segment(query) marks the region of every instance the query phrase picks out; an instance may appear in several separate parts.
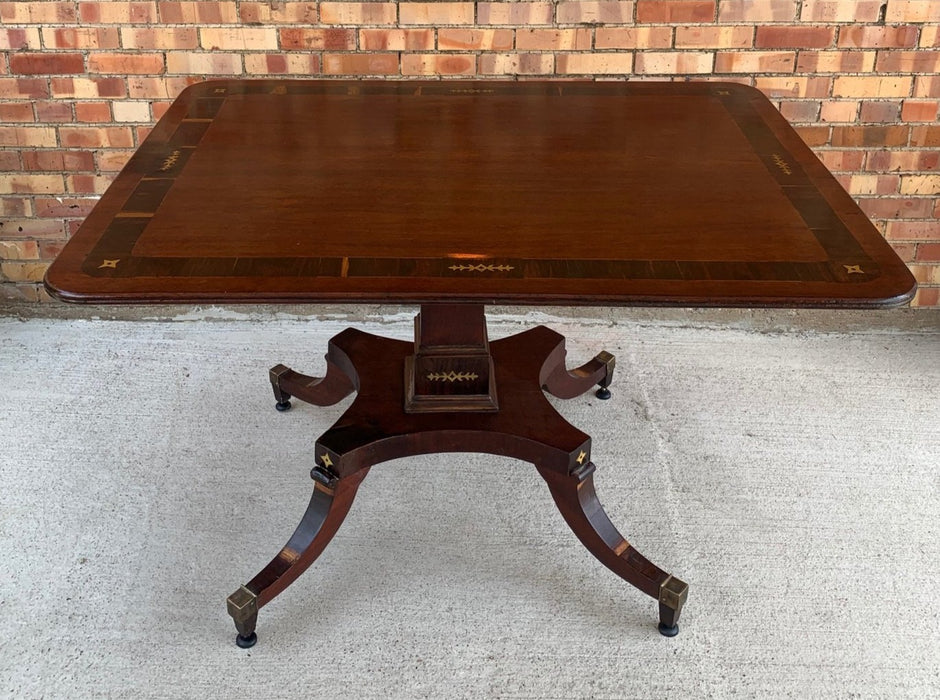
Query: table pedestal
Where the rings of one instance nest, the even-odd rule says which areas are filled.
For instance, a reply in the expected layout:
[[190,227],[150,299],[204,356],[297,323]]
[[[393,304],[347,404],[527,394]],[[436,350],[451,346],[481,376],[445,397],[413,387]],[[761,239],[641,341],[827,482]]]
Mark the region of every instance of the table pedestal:
[[297,529],[275,558],[256,576],[228,598],[228,608],[238,631],[238,646],[253,646],[258,610],[285,589],[317,559],[341,525],[364,478],[373,464],[412,455],[449,452],[478,452],[513,457],[536,465],[565,521],[591,553],[623,579],[659,601],[660,632],[669,637],[679,632],[677,623],[689,586],[649,562],[616,530],[598,500],[594,488],[590,437],[568,423],[551,405],[543,392],[565,399],[580,395],[599,384],[602,396],[613,377],[614,358],[606,351],[576,370],[565,369],[565,337],[543,326],[491,343],[487,341],[482,305],[423,305],[416,323],[415,345],[347,328],[329,341],[326,373],[323,378],[308,377],[279,364],[270,371],[278,409],[287,410],[291,397],[317,405],[332,405],[356,391],[357,397],[337,422],[316,441],[312,499]]

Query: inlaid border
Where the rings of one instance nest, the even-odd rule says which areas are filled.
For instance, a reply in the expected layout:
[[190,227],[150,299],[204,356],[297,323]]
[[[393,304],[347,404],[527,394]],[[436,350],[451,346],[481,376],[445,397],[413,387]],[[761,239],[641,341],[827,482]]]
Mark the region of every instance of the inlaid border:
[[506,258],[457,259],[453,258],[302,257],[193,257],[187,258],[135,256],[132,250],[228,97],[246,94],[381,94],[434,95],[525,94],[626,96],[644,94],[642,84],[605,85],[601,93],[590,83],[514,83],[504,86],[490,83],[480,87],[464,83],[449,83],[412,85],[407,82],[361,84],[249,81],[223,84],[208,83],[192,101],[187,112],[165,145],[151,146],[145,142],[127,166],[144,174],[121,210],[109,224],[84,262],[83,272],[91,277],[120,278],[157,277],[237,277],[426,278],[461,277],[624,280],[862,282],[876,278],[881,272],[816,188],[800,164],[791,159],[786,148],[767,126],[746,93],[725,86],[701,84],[701,92],[720,101],[829,258],[818,262],[655,260],[621,260]]

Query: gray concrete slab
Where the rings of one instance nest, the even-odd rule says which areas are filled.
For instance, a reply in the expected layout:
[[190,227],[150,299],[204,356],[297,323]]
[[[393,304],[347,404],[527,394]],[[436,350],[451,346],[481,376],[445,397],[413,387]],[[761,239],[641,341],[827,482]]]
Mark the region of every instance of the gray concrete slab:
[[252,309],[54,310],[7,309],[0,324],[0,696],[21,698],[134,697],[300,697],[357,698],[940,697],[940,605],[933,591],[940,576],[940,325],[931,313],[590,311],[584,320],[561,310],[498,311],[490,318],[493,338],[545,321],[568,337],[571,363],[584,362],[604,347],[619,357],[613,399],[602,403],[590,396],[557,404],[565,416],[594,437],[597,490],[612,519],[638,549],[692,586],[678,638],[666,639],[655,632],[655,604],[595,562],[567,529],[531,466],[485,455],[430,456],[378,465],[369,475],[346,523],[320,561],[261,613],[257,647],[237,650],[224,598],[258,571],[287,539],[309,499],[313,441],[344,409],[298,406],[286,415],[274,412],[265,371],[279,361],[316,374],[328,338],[354,321],[365,330],[403,338],[410,336],[412,309],[326,310],[313,322],[298,311]]

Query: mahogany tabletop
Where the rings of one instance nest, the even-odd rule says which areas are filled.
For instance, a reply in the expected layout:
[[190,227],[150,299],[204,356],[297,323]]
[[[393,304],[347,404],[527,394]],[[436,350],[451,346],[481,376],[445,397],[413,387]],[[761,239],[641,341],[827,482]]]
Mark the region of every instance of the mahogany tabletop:
[[462,302],[516,304],[861,307],[897,305],[910,300],[916,284],[909,271],[853,201],[760,91],[732,83],[228,80],[200,83],[180,94],[47,272],[46,286],[54,296],[69,301],[105,303],[214,302]]

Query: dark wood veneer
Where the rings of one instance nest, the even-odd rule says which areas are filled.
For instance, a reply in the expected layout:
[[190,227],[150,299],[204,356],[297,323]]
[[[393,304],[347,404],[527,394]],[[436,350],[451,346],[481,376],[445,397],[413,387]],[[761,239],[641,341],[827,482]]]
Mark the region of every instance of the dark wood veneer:
[[46,275],[50,293],[74,302],[265,302],[384,301],[420,303],[445,298],[453,302],[785,306],[881,306],[906,302],[913,295],[914,279],[870,222],[761,93],[737,84],[697,83],[229,81],[208,82],[187,89],[156,127]]

